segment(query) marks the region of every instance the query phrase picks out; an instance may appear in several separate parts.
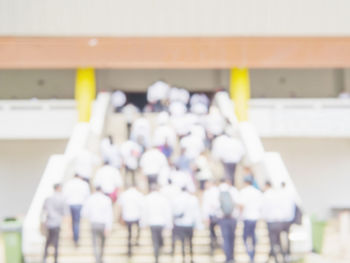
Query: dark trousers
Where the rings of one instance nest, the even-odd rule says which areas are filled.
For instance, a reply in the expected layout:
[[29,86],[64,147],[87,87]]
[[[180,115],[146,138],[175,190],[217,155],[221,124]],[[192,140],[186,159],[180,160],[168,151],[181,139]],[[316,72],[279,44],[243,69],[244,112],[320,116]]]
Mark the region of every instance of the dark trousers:
[[137,228],[136,243],[137,244],[138,244],[140,235],[140,230],[139,221],[137,220],[135,221],[127,221],[125,222],[127,226],[128,232],[128,256],[131,256],[132,254],[132,240],[133,234],[132,236],[133,231],[132,231],[134,224]]
[[159,261],[160,248],[162,247],[164,243],[163,238],[162,232],[163,230],[163,226],[152,226],[150,227],[151,231],[151,234],[153,247],[154,251],[155,263],[158,263]]
[[284,254],[290,255],[290,245],[289,236],[290,228],[292,224],[291,222],[282,222],[281,225],[281,233],[285,233],[285,235],[286,239],[285,237],[286,248],[284,250]]
[[96,261],[96,263],[101,263],[104,261],[102,261],[104,249],[105,241],[105,226],[104,224],[96,223],[92,223],[91,227],[92,235],[93,248]]
[[256,239],[255,231],[256,227],[256,221],[252,220],[244,220],[244,227],[243,234],[243,238],[247,253],[249,257],[251,262],[255,261],[254,260],[255,255]]
[[276,263],[279,263],[279,255],[283,255],[282,256],[283,263],[284,261],[285,256],[282,248],[281,243],[280,237],[282,228],[283,228],[283,224],[279,222],[273,222],[271,223],[267,223],[268,230],[270,243],[270,247],[269,260],[272,256],[273,257]]
[[158,180],[158,178],[156,174],[155,175],[151,174],[153,175],[149,175],[147,176],[148,182],[148,187],[150,192],[151,186],[151,185],[156,184],[157,184]]
[[72,224],[73,238],[75,243],[77,244],[79,240],[80,221],[81,217],[80,215],[81,213],[82,205],[71,205],[70,208],[72,220]]
[[225,177],[226,179],[231,180],[229,181],[233,184],[231,185],[235,185],[235,177],[236,163],[227,163],[223,162]]
[[205,189],[205,185],[208,180],[204,179],[206,180],[199,180],[199,187],[201,191],[204,191]]
[[54,227],[56,228],[48,228],[47,231],[47,235],[45,247],[44,252],[43,262],[46,263],[46,261],[48,254],[48,249],[50,245],[54,246],[54,262],[57,263],[58,258],[58,254],[59,238],[60,228],[58,227]]
[[186,251],[185,246],[186,248],[186,243],[187,241],[189,245],[191,262],[193,262],[193,231],[194,233],[193,228],[192,226],[176,226],[175,224],[173,231],[174,238],[174,242],[172,245],[172,254],[176,253],[175,252],[175,242],[178,238],[181,242],[182,254],[183,261],[185,261],[186,255]]
[[226,259],[226,262],[230,262],[234,260],[234,251],[235,237],[235,233],[237,222],[234,218],[227,217],[229,218],[224,218],[220,219],[219,223],[221,230],[223,241],[223,248]]
[[217,236],[215,230],[215,228],[218,223],[218,219],[216,217],[212,216],[209,217],[209,222],[210,240],[210,248],[212,255],[214,251],[216,246],[217,246]]

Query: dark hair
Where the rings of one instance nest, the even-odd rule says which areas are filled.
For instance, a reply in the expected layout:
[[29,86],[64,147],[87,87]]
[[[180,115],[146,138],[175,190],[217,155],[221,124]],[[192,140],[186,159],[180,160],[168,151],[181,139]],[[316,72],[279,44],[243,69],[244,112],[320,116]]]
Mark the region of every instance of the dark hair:
[[170,178],[168,178],[168,184],[172,184],[172,179]]
[[96,191],[101,191],[102,190],[101,186],[97,185],[99,186],[96,186],[95,190],[96,188]]
[[266,181],[265,184],[266,186],[271,187],[272,185],[270,181]]
[[55,183],[53,187],[55,191],[57,191],[60,187],[61,189],[61,184],[60,183],[56,183],[56,185]]

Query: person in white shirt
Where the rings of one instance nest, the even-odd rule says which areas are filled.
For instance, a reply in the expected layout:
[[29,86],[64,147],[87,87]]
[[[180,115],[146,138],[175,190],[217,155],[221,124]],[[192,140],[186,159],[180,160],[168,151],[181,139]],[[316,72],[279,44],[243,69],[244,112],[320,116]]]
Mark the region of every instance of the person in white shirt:
[[184,137],[180,140],[180,145],[183,150],[184,148],[184,153],[190,160],[194,160],[196,158],[205,150],[205,145],[203,139],[193,134],[191,134]]
[[122,165],[122,160],[118,147],[113,143],[113,139],[110,135],[106,137],[101,141],[100,148],[101,154],[104,162],[107,162],[112,166],[118,169],[120,169]]
[[225,261],[226,263],[230,263],[234,262],[235,235],[237,223],[237,205],[239,201],[239,194],[235,187],[232,186],[231,181],[223,178],[218,188],[219,188],[218,199],[216,199],[218,203],[216,206],[220,208],[217,214],[219,219],[219,223],[223,240],[223,248],[225,255],[226,260]]
[[283,210],[283,200],[281,203],[281,191],[276,191],[278,190],[273,189],[270,182],[265,182],[265,190],[263,194],[261,212],[262,218],[266,221],[269,235],[270,244],[270,248],[269,259],[273,257],[276,263],[279,263],[279,255],[281,255],[285,258],[284,252],[282,248],[281,241],[281,232],[283,228],[283,214],[281,212],[281,207]]
[[231,180],[233,186],[235,182],[235,174],[236,166],[241,160],[245,152],[245,150],[242,144],[238,139],[228,135],[224,134],[214,139],[212,146],[212,154],[213,158],[222,162],[224,169],[226,178]]
[[83,180],[77,173],[74,178],[69,180],[64,184],[63,191],[63,195],[68,205],[69,205],[72,219],[72,225],[73,239],[76,247],[78,245],[79,239],[81,211],[84,203],[90,194],[90,190],[89,186],[87,182]]
[[154,184],[158,182],[158,177],[160,173],[164,167],[168,166],[168,162],[164,154],[156,148],[153,148],[148,150],[141,156],[140,163],[140,167],[142,170],[143,175],[147,177],[148,181],[148,185],[150,189],[151,184]]
[[212,178],[212,173],[209,164],[208,159],[205,153],[202,153],[201,155],[196,158],[194,163],[195,169],[195,175],[200,185],[199,186],[200,190],[204,191],[206,182]]
[[178,88],[174,87],[173,86],[170,90],[169,97],[170,102],[179,102],[185,105],[187,105],[189,100],[190,96],[189,92],[185,89]]
[[100,186],[97,186],[94,194],[90,196],[84,205],[82,211],[82,216],[90,222],[91,226],[93,246],[96,263],[102,263],[105,241],[106,237],[112,228],[113,220],[113,214],[112,203],[109,197],[103,194]]
[[151,146],[151,127],[149,122],[146,118],[142,117],[137,119],[133,122],[131,129],[130,139],[143,147],[143,152]]
[[242,217],[244,223],[243,238],[246,249],[250,259],[250,262],[254,262],[255,255],[256,239],[255,231],[256,227],[257,220],[259,220],[261,216],[261,207],[262,193],[253,186],[253,179],[251,176],[247,176],[244,178],[245,186],[240,192],[239,195],[239,201],[241,209]]
[[219,199],[219,189],[215,182],[211,180],[209,180],[207,184],[207,187],[203,193],[202,200],[202,211],[203,217],[205,221],[208,224],[210,233],[210,251],[212,256],[216,247],[219,247],[218,243],[217,236],[215,229],[219,221],[218,214],[220,210],[220,205],[218,201]]
[[175,165],[175,169],[172,169],[169,176],[173,183],[175,185],[180,188],[180,189],[185,188],[191,193],[194,193],[196,190],[196,188],[192,177],[191,174],[185,171],[180,170],[180,167],[176,166]]
[[168,178],[167,182],[168,183],[161,187],[160,192],[162,195],[166,197],[171,205],[172,211],[175,204],[176,197],[180,194],[180,190],[181,190],[178,186],[174,184],[171,178]]
[[166,143],[172,148],[174,148],[176,146],[177,140],[175,130],[170,125],[166,124],[161,124],[155,128],[153,138],[153,145],[158,147],[161,146],[165,145]]
[[176,198],[174,204],[174,229],[173,233],[174,235],[172,247],[172,256],[175,252],[175,243],[176,239],[180,239],[182,247],[182,254],[183,262],[185,262],[185,244],[188,240],[190,253],[191,262],[193,262],[193,245],[192,243],[194,228],[202,228],[201,216],[198,198],[187,191],[186,187],[183,187],[180,194]]
[[208,96],[203,93],[200,94],[198,93],[191,95],[190,103],[191,107],[191,112],[200,115],[206,114],[208,111],[209,104],[210,102]]
[[[155,128],[153,138],[153,145],[159,148],[167,158],[168,159],[170,158],[177,143],[177,139],[175,131],[169,124],[168,121],[169,118],[167,113],[166,112],[167,115],[166,120],[160,121],[158,122],[158,126]],[[160,117],[162,113],[158,116]]]
[[132,103],[128,103],[127,105],[123,107],[122,112],[124,117],[127,125],[127,135],[128,139],[130,137],[131,127],[133,122],[137,117],[137,116],[140,112],[139,108],[133,104]]
[[123,143],[120,148],[121,156],[122,156],[126,171],[126,179],[130,174],[131,176],[131,184],[135,184],[135,175],[137,168],[138,170],[138,165],[139,159],[142,153],[142,147],[137,143],[131,140],[128,140]]
[[87,150],[82,150],[84,151],[79,152],[75,160],[75,172],[79,174],[85,181],[89,183],[92,176],[96,168],[101,164],[101,160],[97,155],[92,152]]
[[113,107],[116,113],[117,112],[121,112],[122,107],[125,105],[126,101],[127,101],[126,96],[124,92],[119,90],[117,90],[113,92],[111,96],[111,102]]
[[150,188],[150,192],[144,199],[144,201],[141,218],[141,227],[150,227],[154,252],[155,259],[155,263],[159,263],[159,256],[160,248],[164,245],[163,237],[162,233],[164,228],[172,229],[172,219],[171,206],[167,198],[162,195],[158,190],[156,184],[152,184]]
[[102,190],[103,193],[111,198],[112,202],[116,202],[118,193],[123,186],[123,180],[119,170],[111,166],[106,161],[105,165],[98,169],[95,176],[94,181],[94,183],[95,187],[100,186]]
[[224,118],[220,113],[217,107],[211,105],[210,109],[210,113],[206,116],[205,121],[205,128],[207,132],[208,139],[211,141],[216,137],[224,133],[226,123]]
[[128,257],[132,256],[132,239],[133,237],[132,232],[133,226],[136,226],[137,232],[135,243],[136,247],[139,243],[140,233],[140,222],[141,214],[143,203],[143,198],[144,198],[143,194],[139,191],[138,192],[137,188],[133,185],[126,190],[126,191],[121,194],[118,203],[121,209],[121,217],[122,221],[126,224],[128,231]]
[[155,112],[159,112],[163,110],[164,110],[164,105],[167,99],[169,98],[170,86],[166,83],[162,81],[157,81],[150,86],[148,87],[147,94],[147,100],[152,106],[152,111]]

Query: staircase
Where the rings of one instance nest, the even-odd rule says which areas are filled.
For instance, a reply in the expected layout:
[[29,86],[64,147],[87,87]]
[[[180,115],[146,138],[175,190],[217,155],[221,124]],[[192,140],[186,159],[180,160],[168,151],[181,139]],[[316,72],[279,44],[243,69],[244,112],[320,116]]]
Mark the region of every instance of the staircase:
[[[143,263],[154,262],[152,243],[149,229],[142,229],[141,232],[139,246],[133,248],[133,257],[127,258],[127,228],[115,222],[111,235],[107,237],[104,256],[104,263]],[[277,167],[273,163],[282,161],[277,158],[264,158],[264,152],[260,140],[254,131],[248,123],[239,126],[241,138],[247,149],[247,157],[245,162],[254,164],[253,168],[259,182],[263,182],[266,178],[270,178],[276,185],[282,180],[290,182],[288,172],[283,179],[280,178],[280,171],[272,171],[270,166]],[[86,263],[95,262],[93,254],[92,240],[88,223],[83,221],[81,227],[80,247],[76,248],[72,240],[72,232],[70,224],[70,220],[66,220],[63,225],[61,233],[59,252],[59,263]],[[98,140],[104,134],[111,134],[115,138],[115,142],[119,144],[126,139],[126,125],[124,117],[118,114],[109,114],[107,117],[108,121],[105,123],[107,112],[106,98],[104,98],[104,109],[98,109],[93,112],[100,112],[91,119],[99,120],[98,125],[92,125],[95,137],[90,136],[87,144],[91,146],[92,141],[96,148]],[[195,230],[193,242],[194,256],[194,262],[207,263],[224,262],[225,258],[221,248],[216,249],[215,253],[211,256],[210,249],[209,229]],[[43,237],[39,238],[38,233],[38,226],[36,225],[34,229],[30,229],[31,225],[29,222],[34,222],[31,214],[27,225],[25,225],[24,254],[26,263],[39,263],[42,261],[43,249]],[[267,261],[268,255],[270,249],[266,224],[263,222],[258,222],[257,227],[257,242],[255,262],[258,263]],[[160,263],[175,262],[182,262],[181,249],[179,241],[173,258],[170,254],[171,236],[170,230],[164,230],[164,236],[165,246],[163,247],[160,259]],[[243,226],[242,222],[238,222],[236,231],[235,252],[235,258],[236,262],[241,263],[249,262],[249,258],[245,251],[242,235],[243,231]],[[296,248],[296,253],[305,253],[308,249],[309,233],[303,228],[296,228],[295,239],[291,241],[292,249]],[[231,123],[232,125],[236,124],[235,121],[234,111],[228,97],[222,96],[218,96],[216,103],[220,105],[220,110]],[[147,116],[153,124],[154,122],[154,115]],[[218,225],[216,231],[220,240],[220,229]],[[36,239],[31,238],[31,233],[36,233]],[[48,263],[53,262],[53,257],[48,257]],[[216,166],[213,173],[220,173]],[[66,180],[72,174],[63,176]],[[45,192],[47,197],[48,193],[43,188],[41,191]],[[283,162],[278,164],[284,168]],[[39,193],[42,187],[37,190]],[[96,126],[101,127],[96,130]],[[27,227],[30,231],[26,232]],[[189,263],[189,256],[187,260]]]
[[[113,227],[113,231],[107,239],[105,248],[104,263],[122,263],[126,262],[135,263],[153,263],[154,261],[150,230],[146,228],[141,230],[139,246],[133,248],[133,257],[127,258],[127,232],[126,227],[116,223]],[[75,248],[72,238],[72,233],[69,220],[66,220],[61,231],[59,253],[59,263],[91,263],[95,262],[93,254],[92,241],[88,222],[82,222],[81,229],[80,246]],[[196,230],[193,238],[194,254],[194,261],[200,263],[205,263],[224,262],[225,258],[221,248],[216,249],[214,255],[210,256],[209,237],[209,230]],[[269,243],[265,223],[259,222],[257,225],[257,234],[258,240],[256,258],[256,263],[266,262],[269,249]],[[164,237],[165,247],[164,245],[160,259],[160,263],[175,262],[182,262],[181,249],[180,242],[177,243],[176,252],[173,258],[170,256],[171,234],[169,230],[164,230]],[[243,225],[238,223],[236,231],[235,253],[236,257],[236,262],[241,263],[249,262],[248,256],[246,255],[242,237],[243,229]],[[42,258],[42,254],[26,254],[26,263],[40,263]],[[49,257],[48,263],[53,262],[53,258]],[[220,237],[220,230],[217,226],[217,233]]]

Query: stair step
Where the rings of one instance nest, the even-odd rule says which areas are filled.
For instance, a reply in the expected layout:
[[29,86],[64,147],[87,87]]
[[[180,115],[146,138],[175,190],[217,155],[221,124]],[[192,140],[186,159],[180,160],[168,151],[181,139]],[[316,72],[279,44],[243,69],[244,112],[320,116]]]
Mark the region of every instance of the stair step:
[[[104,258],[104,263],[154,263],[154,259],[153,255],[145,256],[134,256],[131,258],[124,256],[109,256],[107,254]],[[95,263],[94,256],[83,255],[78,257],[67,257],[59,256],[59,263]],[[219,255],[214,255],[213,257],[204,255],[194,255],[194,262],[203,263],[214,263],[219,262],[221,263],[225,261],[225,258],[223,254]],[[182,259],[181,255],[177,255],[173,257],[166,255],[160,255],[160,263],[182,263]],[[237,255],[235,259],[237,263],[248,263],[250,258],[246,255]],[[254,263],[261,263],[267,261],[267,255],[257,255]],[[27,263],[37,263],[41,262],[41,257],[27,257]],[[53,263],[52,257],[47,259],[47,263]],[[189,259],[189,257],[186,258]]]

